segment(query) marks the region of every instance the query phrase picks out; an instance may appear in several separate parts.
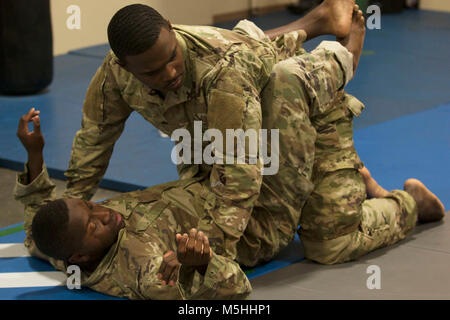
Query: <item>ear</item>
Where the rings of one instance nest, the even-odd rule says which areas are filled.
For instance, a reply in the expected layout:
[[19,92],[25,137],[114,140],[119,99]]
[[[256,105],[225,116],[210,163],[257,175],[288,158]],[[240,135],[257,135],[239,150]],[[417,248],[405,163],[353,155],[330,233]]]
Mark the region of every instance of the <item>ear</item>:
[[91,258],[87,255],[82,254],[78,253],[74,253],[69,257],[68,262],[71,264],[82,264],[88,262],[90,259]]
[[115,62],[121,67],[128,71],[126,63],[118,58],[114,60],[116,61]]
[[170,32],[173,28],[169,20],[167,19],[166,18],[167,25],[168,23],[169,30]]

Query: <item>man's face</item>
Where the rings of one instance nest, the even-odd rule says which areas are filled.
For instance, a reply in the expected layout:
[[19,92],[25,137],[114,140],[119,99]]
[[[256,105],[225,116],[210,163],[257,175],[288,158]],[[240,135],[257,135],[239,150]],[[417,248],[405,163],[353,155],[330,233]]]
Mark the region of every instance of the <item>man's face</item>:
[[118,234],[121,228],[125,226],[123,218],[119,213],[107,208],[94,203],[79,199],[66,199],[65,201],[69,210],[69,225],[68,232],[77,243],[79,248],[73,256],[74,258],[68,261],[72,263],[90,262],[101,260],[111,246],[117,241]]
[[184,61],[181,48],[176,38],[174,31],[166,28],[162,27],[157,41],[153,46],[142,54],[126,57],[124,63],[124,67],[143,83],[152,89],[164,92],[177,90],[182,85],[185,71]]

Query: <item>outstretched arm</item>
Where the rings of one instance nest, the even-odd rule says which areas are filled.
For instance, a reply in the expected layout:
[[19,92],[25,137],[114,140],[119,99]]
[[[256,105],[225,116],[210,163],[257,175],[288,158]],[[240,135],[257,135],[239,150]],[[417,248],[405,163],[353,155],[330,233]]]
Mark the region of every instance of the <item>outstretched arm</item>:
[[[42,254],[37,248],[32,240],[31,229],[32,221],[35,214],[42,204],[55,198],[55,192],[54,194],[55,185],[49,178],[43,159],[43,149],[45,144],[40,125],[40,111],[33,108],[20,118],[17,133],[17,135],[28,154],[28,160],[23,173],[18,174],[14,192],[15,199],[21,202],[24,206],[25,215],[24,220],[24,228],[26,233],[26,237],[24,243],[31,255],[50,261],[57,269],[64,269],[63,264]],[[31,121],[33,124],[33,131],[29,131],[28,125]]]
[[[35,180],[42,171],[43,163],[43,150],[45,143],[44,139],[41,132],[40,123],[40,116],[39,118],[40,111],[33,108],[27,113],[20,118],[18,128],[17,135],[27,152],[28,156],[27,167],[28,165],[28,184]],[[34,130],[30,132],[28,129],[28,123],[33,122]]]
[[88,89],[83,109],[81,129],[76,134],[73,141],[71,156],[68,169],[64,172],[67,179],[67,183],[63,198],[82,198],[86,200],[91,199],[104,175],[109,164],[115,143],[121,135],[126,121],[132,110],[123,99],[120,90],[110,66],[112,56],[108,55],[94,76]]

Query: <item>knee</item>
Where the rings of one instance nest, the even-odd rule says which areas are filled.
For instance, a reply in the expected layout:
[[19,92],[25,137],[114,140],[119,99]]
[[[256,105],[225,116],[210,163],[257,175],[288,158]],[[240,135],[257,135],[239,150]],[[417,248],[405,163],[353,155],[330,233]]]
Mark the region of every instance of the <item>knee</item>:
[[291,88],[296,88],[299,84],[304,82],[304,76],[306,72],[298,63],[295,59],[291,58],[290,59],[284,60],[276,64],[272,69],[270,81],[273,85],[280,85],[282,84],[291,86],[295,86]]
[[272,70],[269,82],[267,84],[262,93],[262,102],[264,108],[273,109],[274,105],[285,106],[304,112],[309,116],[309,107],[311,100],[309,93],[306,86],[305,75],[293,59],[289,59],[280,62],[275,65]]
[[321,181],[316,183],[314,191],[309,197],[302,211],[300,222],[303,234],[312,239],[319,239],[325,241],[346,235],[356,230],[361,222],[362,214],[362,204],[365,199],[365,190],[363,181],[357,170],[351,169],[346,169],[333,172],[324,176]]
[[352,235],[350,234],[335,239],[329,240],[313,240],[300,236],[306,258],[320,264],[329,265],[344,263],[356,259],[352,255]]
[[294,64],[293,66],[294,62],[293,59],[288,59],[279,62],[273,66],[272,73],[275,77],[283,77],[292,73],[293,72]]

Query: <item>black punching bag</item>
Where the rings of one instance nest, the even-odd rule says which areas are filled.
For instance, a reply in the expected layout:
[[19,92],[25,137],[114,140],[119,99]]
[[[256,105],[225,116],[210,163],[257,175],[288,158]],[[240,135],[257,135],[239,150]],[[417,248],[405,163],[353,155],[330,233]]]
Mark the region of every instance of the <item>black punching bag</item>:
[[51,83],[53,76],[53,46],[49,0],[0,0],[0,94],[13,94],[15,95],[36,93],[44,89]]
[[403,9],[405,1],[406,0],[372,0],[371,3],[379,6],[381,10],[381,14],[400,13]]

